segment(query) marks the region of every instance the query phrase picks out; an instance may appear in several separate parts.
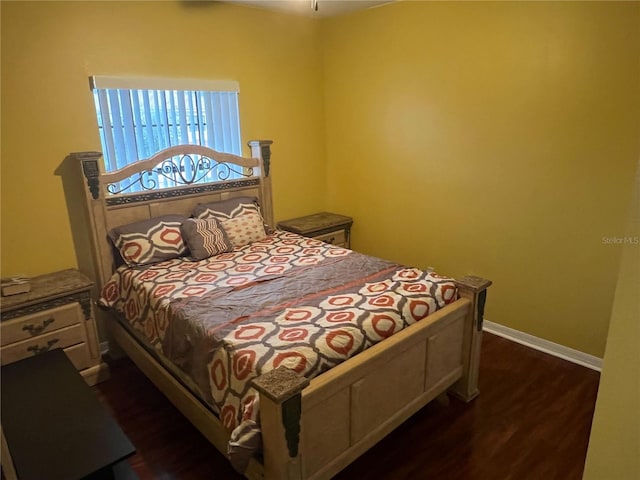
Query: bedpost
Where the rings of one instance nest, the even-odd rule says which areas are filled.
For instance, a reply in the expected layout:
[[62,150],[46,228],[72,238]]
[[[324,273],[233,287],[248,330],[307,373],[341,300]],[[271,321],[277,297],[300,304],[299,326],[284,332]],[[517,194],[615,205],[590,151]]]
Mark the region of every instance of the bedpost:
[[471,306],[465,328],[463,348],[464,362],[464,368],[462,377],[451,389],[451,393],[467,402],[471,401],[479,394],[478,383],[478,377],[482,336],[482,327],[485,301],[488,287],[493,283],[489,280],[475,276],[466,276],[456,281],[456,283],[460,297],[471,301]]
[[90,226],[90,234],[92,237],[94,267],[98,277],[96,280],[98,290],[103,287],[111,274],[111,271],[105,271],[105,259],[111,263],[111,252],[108,248],[105,226],[105,218],[103,192],[100,182],[100,176],[102,172],[101,152],[88,151],[86,152],[74,152],[69,155],[78,162],[78,167],[82,176],[86,181],[86,187],[84,190],[86,199],[85,204]]
[[275,228],[273,209],[270,170],[270,160],[271,152],[270,147],[273,142],[270,140],[253,140],[248,142],[250,148],[252,157],[260,159],[261,179],[260,185],[261,187],[261,194],[263,201],[261,207],[263,215],[269,226]]
[[301,392],[309,384],[309,380],[290,369],[284,367],[280,367],[253,380],[252,385],[260,393],[260,417],[263,441],[264,469],[264,480],[296,480],[302,478],[302,467],[300,459],[300,426],[302,398]]

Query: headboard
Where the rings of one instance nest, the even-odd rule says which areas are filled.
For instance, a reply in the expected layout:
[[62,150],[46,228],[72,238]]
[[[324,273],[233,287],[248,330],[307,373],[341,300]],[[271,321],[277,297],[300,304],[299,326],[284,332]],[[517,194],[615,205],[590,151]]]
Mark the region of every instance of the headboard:
[[[113,227],[166,214],[177,214],[189,216],[194,205],[241,196],[254,196],[258,198],[266,224],[274,227],[270,174],[270,140],[249,141],[252,158],[246,158],[213,150],[207,147],[196,145],[181,145],[168,148],[147,159],[140,160],[116,171],[105,173],[100,152],[75,152],[70,155],[78,166],[79,176],[82,180],[93,254],[97,285],[99,289],[108,281],[115,267],[112,246],[107,236],[108,231]],[[206,183],[197,183],[206,174],[215,179]]]

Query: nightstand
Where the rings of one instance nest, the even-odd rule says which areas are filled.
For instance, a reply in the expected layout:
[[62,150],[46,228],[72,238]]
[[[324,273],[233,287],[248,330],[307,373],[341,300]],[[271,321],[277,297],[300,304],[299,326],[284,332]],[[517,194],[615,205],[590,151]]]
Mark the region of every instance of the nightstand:
[[90,292],[93,285],[92,281],[74,268],[31,278],[31,292],[2,297],[0,301],[0,363],[4,365],[57,348],[63,349],[67,356],[89,385],[93,385],[108,378],[108,366],[102,363]]
[[350,217],[327,212],[321,212],[314,214],[296,218],[279,222],[277,226],[279,229],[295,233],[346,248],[350,248],[350,230],[354,220]]

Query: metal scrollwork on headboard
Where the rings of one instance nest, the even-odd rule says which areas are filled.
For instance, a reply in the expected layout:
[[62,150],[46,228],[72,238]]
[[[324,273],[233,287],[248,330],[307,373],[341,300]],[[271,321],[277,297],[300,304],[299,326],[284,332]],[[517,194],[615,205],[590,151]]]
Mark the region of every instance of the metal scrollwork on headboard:
[[196,160],[192,155],[186,154],[165,160],[153,169],[145,170],[137,173],[124,185],[120,182],[107,184],[107,191],[114,196],[121,193],[143,190],[148,191],[195,184],[207,179],[212,180],[211,173],[218,182],[231,179],[233,173],[236,178],[241,177],[248,178],[253,176],[253,168],[242,169],[201,155]]
[[107,207],[134,204],[140,202],[154,201],[213,192],[243,189],[257,187],[266,200],[264,208],[265,214],[272,222],[270,180],[265,173],[269,170],[270,140],[249,141],[253,157],[245,157],[216,151],[208,147],[197,145],[178,145],[164,149],[146,159],[142,159],[110,172],[103,172],[99,164],[101,152],[78,152],[71,154],[82,162],[83,175],[89,187],[90,195],[94,200],[102,200]]

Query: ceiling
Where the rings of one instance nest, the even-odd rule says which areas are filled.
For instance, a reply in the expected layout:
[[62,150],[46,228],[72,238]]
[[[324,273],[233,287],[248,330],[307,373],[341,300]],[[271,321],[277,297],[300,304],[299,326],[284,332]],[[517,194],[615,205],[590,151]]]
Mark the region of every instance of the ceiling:
[[318,8],[315,12],[312,7],[312,0],[229,0],[228,3],[233,3],[271,10],[317,17],[327,17],[336,16],[385,4],[391,3],[396,0],[317,0]]

